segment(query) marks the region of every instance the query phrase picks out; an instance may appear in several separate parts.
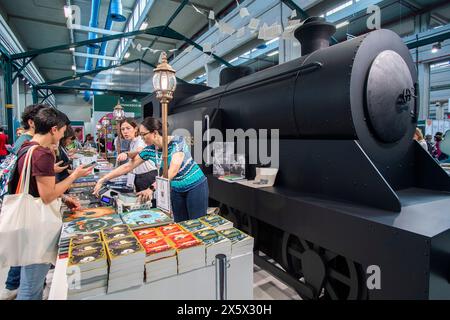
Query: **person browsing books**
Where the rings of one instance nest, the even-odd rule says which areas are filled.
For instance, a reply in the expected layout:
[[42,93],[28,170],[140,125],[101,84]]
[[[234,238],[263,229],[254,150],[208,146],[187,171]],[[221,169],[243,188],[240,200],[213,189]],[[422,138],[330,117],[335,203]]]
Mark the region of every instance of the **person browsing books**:
[[[185,141],[184,137],[178,136],[168,136],[168,176],[171,188],[171,202],[174,219],[177,222],[193,219],[206,215],[208,204],[208,186],[206,177],[198,165],[193,159],[189,151],[189,147]],[[146,161],[150,160],[154,162],[160,171],[163,167],[162,158],[162,125],[160,120],[150,117],[144,119],[139,128],[139,133],[147,146],[129,162],[120,167],[115,170],[114,174],[109,177],[100,179],[94,189],[94,193],[97,195],[101,187],[107,180],[128,173]],[[145,200],[151,199],[154,187],[148,185],[148,188],[137,194]]]
[[[29,193],[34,197],[40,198],[44,204],[48,204],[61,197],[64,193],[76,179],[90,174],[93,168],[89,168],[79,167],[63,181],[56,183],[54,167],[55,159],[54,152],[50,149],[63,137],[68,121],[67,116],[51,107],[46,107],[39,110],[34,119],[35,129],[35,133],[31,141],[25,142],[19,152],[17,163],[17,167],[13,175],[11,182],[12,190],[15,190],[18,183],[20,174],[24,166],[26,151],[33,146],[37,146],[33,151],[31,163],[31,178],[29,184]],[[44,286],[45,278],[50,266],[49,264],[34,264],[21,267],[20,284],[18,291],[17,300],[41,300]]]
[[[120,122],[120,128],[121,138],[130,141],[130,151],[124,152],[119,154],[117,160],[120,164],[128,159],[134,159],[146,146],[144,141],[138,134],[138,125],[133,119],[125,119]],[[157,170],[155,164],[151,160],[147,160],[132,170],[132,174],[134,178],[134,183],[136,191],[139,192],[145,190],[154,183],[157,175]],[[103,177],[104,182],[118,176],[116,172],[122,172],[124,164]]]

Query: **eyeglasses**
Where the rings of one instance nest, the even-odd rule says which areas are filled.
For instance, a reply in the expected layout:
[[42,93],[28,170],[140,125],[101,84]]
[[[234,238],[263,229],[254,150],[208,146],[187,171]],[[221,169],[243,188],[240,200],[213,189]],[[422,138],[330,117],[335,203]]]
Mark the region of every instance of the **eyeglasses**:
[[146,132],[144,133],[139,133],[139,136],[144,137],[148,134],[152,132]]

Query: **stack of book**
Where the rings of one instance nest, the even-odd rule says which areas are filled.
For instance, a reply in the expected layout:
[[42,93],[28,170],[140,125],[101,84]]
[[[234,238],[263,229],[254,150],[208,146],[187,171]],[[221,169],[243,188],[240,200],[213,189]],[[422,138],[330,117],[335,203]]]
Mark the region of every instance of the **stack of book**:
[[205,266],[205,255],[206,257],[205,249],[205,245],[191,233],[187,232],[181,232],[167,236],[167,239],[169,239],[169,243],[175,248],[177,252],[178,268],[178,273],[182,273],[197,269]]
[[77,236],[71,239],[70,246],[68,264],[66,273],[68,281],[68,300],[77,300],[98,295],[106,294],[108,274],[108,268],[104,244],[102,241],[99,233]]
[[201,219],[192,219],[194,220],[189,220],[177,223],[188,232],[196,232],[205,229],[207,229],[209,226],[203,222],[202,221]]
[[212,228],[217,231],[228,229],[233,227],[233,223],[224,218],[219,215],[206,215],[208,216],[201,217],[200,220],[208,226]]
[[166,238],[159,233],[156,229],[151,228],[149,229],[143,229],[134,232],[143,246],[146,252],[146,265],[145,263],[146,283],[151,282],[171,276],[176,275],[177,273],[177,265],[176,250],[170,244]]
[[89,219],[78,219],[66,222],[63,223],[62,230],[58,246],[59,246],[59,251],[58,253],[61,257],[68,253],[69,249],[70,239],[75,236],[80,235],[84,235],[92,233],[99,232],[104,228],[117,225],[123,223],[119,215],[115,214],[111,214],[102,217]]
[[165,213],[158,209],[142,209],[140,210],[134,210],[126,212],[121,213],[122,220],[127,224],[134,230],[142,228],[153,227],[165,225],[174,221]]
[[216,255],[223,254],[227,256],[227,260],[231,258],[232,245],[231,240],[223,236],[213,229],[209,228],[210,229],[204,229],[200,231],[195,232],[194,236],[200,240],[205,244],[206,250],[206,265],[212,265],[215,260]]
[[132,232],[127,225],[122,225],[111,228],[102,229],[102,235],[106,245],[109,266],[108,293],[110,293],[141,285],[143,283],[145,263],[145,251],[139,241]]
[[220,234],[232,241],[231,256],[233,257],[253,252],[254,238],[239,230],[235,228],[232,228],[220,231],[219,232]]
[[183,233],[186,231],[177,224],[173,223],[171,224],[157,228],[158,232],[160,232],[164,237],[168,237],[167,236],[179,233]]

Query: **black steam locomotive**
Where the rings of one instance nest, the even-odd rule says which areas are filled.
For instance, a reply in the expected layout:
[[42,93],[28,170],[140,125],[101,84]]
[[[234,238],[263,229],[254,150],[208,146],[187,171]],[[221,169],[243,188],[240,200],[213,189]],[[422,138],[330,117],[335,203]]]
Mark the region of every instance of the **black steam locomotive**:
[[[212,89],[204,86],[184,84],[178,87],[169,110],[169,129],[186,128],[194,135],[193,121],[202,121],[204,129],[279,129],[279,172],[274,187],[258,189],[224,182],[212,176],[210,166],[202,166],[209,180],[211,204],[221,206],[221,213],[237,226],[255,237],[255,262],[295,288],[304,299],[450,299],[450,177],[413,138],[418,116],[417,73],[408,49],[396,34],[387,30],[380,30],[328,47],[330,39],[336,28],[319,18],[310,18],[294,32],[302,47],[303,57],[253,74],[247,68],[235,67],[222,70],[220,87]],[[160,116],[157,99],[151,94],[143,108],[146,115]],[[247,178],[254,176],[255,166],[247,165]]]

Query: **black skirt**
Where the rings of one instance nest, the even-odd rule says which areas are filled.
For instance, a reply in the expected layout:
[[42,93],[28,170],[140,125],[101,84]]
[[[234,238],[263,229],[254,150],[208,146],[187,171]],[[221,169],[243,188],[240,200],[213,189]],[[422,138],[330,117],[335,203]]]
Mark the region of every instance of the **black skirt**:
[[144,190],[148,188],[155,182],[157,174],[157,170],[154,170],[149,172],[141,174],[136,174],[134,184],[136,189],[136,193]]

